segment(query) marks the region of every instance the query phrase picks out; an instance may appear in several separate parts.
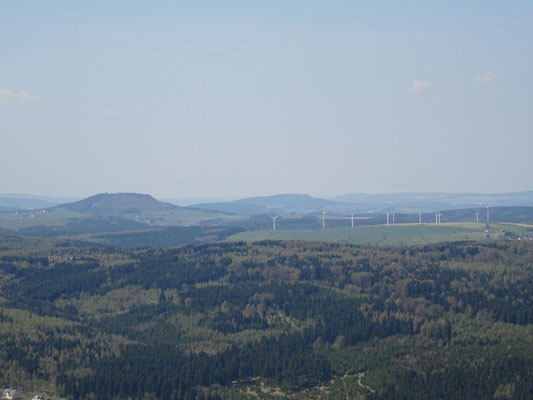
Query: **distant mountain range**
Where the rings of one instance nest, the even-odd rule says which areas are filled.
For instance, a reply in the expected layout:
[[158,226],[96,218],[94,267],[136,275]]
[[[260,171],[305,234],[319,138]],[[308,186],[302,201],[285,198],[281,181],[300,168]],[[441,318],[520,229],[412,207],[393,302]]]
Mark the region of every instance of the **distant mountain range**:
[[305,214],[326,212],[341,215],[356,213],[370,213],[403,212],[408,213],[429,212],[437,210],[466,209],[488,205],[501,207],[518,206],[533,206],[533,191],[512,193],[492,194],[453,193],[394,193],[372,194],[347,194],[328,199],[318,198],[303,194],[285,194],[270,196],[245,198],[228,202],[203,203],[190,206],[196,208],[213,210],[242,215],[252,215],[264,213],[277,214]]
[[[33,235],[65,235],[81,233],[116,232],[170,226],[200,226],[207,227],[221,226],[251,230],[258,229],[270,229],[272,221],[269,216],[280,215],[277,225],[279,229],[315,229],[321,226],[322,211],[327,211],[328,227],[346,226],[352,214],[356,214],[358,224],[368,225],[383,224],[385,220],[385,213],[395,213],[396,223],[410,223],[418,221],[418,214],[422,212],[423,222],[433,222],[436,209],[442,211],[442,222],[474,221],[477,211],[481,223],[485,220],[485,205],[490,204],[492,222],[533,222],[533,191],[516,193],[484,195],[473,194],[411,193],[387,194],[353,194],[338,196],[333,199],[316,198],[305,194],[281,194],[272,196],[254,197],[225,202],[205,203],[184,207],[160,201],[148,194],[126,193],[102,193],[80,200],[50,205],[49,200],[29,196],[17,197],[13,195],[0,196],[6,203],[0,203],[0,228]],[[33,207],[37,205],[46,206],[23,211],[22,206]]]
[[[241,215],[253,215],[265,213],[294,214],[307,214],[325,211],[336,214],[397,212],[428,212],[437,210],[466,209],[489,205],[493,207],[524,206],[533,206],[533,191],[489,194],[467,193],[383,193],[373,194],[359,193],[345,194],[326,199],[314,197],[306,194],[282,194],[258,197],[251,197],[228,201],[203,202],[193,205],[190,201],[168,200],[159,204],[152,196],[128,193],[106,193],[93,196],[83,200],[72,197],[56,197],[21,194],[0,194],[0,211],[31,210],[43,209],[61,205],[61,208],[93,215],[116,215],[117,211],[122,214],[139,207],[146,211],[150,209],[159,211],[176,209],[178,203],[186,203],[188,209],[204,210]],[[72,206],[65,206],[68,202]]]
[[367,212],[386,212],[390,211],[407,212],[425,212],[437,210],[463,209],[472,208],[489,205],[493,207],[526,206],[533,206],[533,191],[490,194],[462,193],[390,193],[372,194],[356,193],[337,196],[331,199],[339,203],[356,205],[356,210]]
[[0,211],[28,210],[37,209],[48,208],[56,205],[78,200],[77,198],[65,197],[59,197],[39,196],[23,194],[0,194]]

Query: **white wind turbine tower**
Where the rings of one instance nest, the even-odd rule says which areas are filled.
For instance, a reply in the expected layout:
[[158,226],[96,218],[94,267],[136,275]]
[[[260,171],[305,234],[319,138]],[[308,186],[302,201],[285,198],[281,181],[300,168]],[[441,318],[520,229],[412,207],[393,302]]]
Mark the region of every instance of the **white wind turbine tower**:
[[389,226],[389,213],[386,213],[386,225]]
[[351,217],[351,226],[353,229],[354,225],[354,218],[355,214],[352,214]]
[[486,221],[487,225],[488,225],[490,221],[490,217],[489,206],[487,203],[486,210]]
[[328,212],[324,211],[322,213],[322,230],[325,230],[325,214]]
[[419,213],[419,222],[417,223],[422,224],[422,215],[423,214]]
[[479,212],[476,212],[476,221],[478,224],[479,220]]
[[392,216],[392,224],[395,224],[395,214],[393,211]]
[[442,215],[440,210],[439,209],[438,215],[438,219],[439,225],[441,222],[441,217]]
[[435,212],[435,223],[438,224],[438,212]]
[[278,214],[277,216],[273,216],[271,217],[273,221],[273,231],[277,230],[276,229],[276,220],[279,216]]

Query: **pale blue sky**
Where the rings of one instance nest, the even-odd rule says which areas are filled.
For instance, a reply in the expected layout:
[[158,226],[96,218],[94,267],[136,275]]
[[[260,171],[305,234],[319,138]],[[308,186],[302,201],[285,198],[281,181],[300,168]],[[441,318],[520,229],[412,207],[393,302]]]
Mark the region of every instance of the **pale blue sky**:
[[0,191],[79,196],[115,190],[151,193],[159,197],[216,197],[300,192],[323,196],[352,192],[443,191],[497,192],[533,189],[531,174],[533,141],[533,2],[529,1],[241,1],[136,2],[6,1],[0,2]]

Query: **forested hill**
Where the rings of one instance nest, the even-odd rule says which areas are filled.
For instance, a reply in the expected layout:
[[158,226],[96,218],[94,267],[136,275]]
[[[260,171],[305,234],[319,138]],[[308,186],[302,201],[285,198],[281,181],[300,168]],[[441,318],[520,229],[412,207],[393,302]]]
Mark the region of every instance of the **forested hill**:
[[237,214],[251,215],[264,213],[285,214],[297,213],[302,214],[317,212],[321,211],[330,207],[340,205],[340,203],[303,194],[279,194],[279,195],[256,197],[245,198],[229,202],[210,203],[198,204],[191,207],[202,209],[213,210]]
[[179,207],[171,204],[162,202],[157,200],[151,196],[146,194],[128,193],[101,193],[78,201],[57,206],[57,208],[60,208],[86,215],[95,216],[121,216],[129,214],[133,214],[150,211],[167,211],[179,209]]
[[290,242],[262,242],[250,245],[239,242],[161,249],[38,247],[19,250],[0,249],[0,287],[2,306],[0,310],[0,386],[45,387],[71,399],[242,399],[259,396],[266,398],[457,399],[530,398],[533,391],[533,245],[529,243],[453,243],[404,248],[357,247],[337,244]]

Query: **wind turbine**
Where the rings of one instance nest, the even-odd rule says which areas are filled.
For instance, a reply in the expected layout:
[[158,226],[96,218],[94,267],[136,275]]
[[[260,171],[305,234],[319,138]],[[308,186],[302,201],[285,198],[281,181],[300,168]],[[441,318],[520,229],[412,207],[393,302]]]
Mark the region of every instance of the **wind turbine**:
[[328,211],[323,211],[322,214],[322,229],[324,232],[325,228],[325,215],[327,212]]
[[490,217],[489,206],[487,203],[486,210],[486,221],[487,225],[488,225],[490,221]]
[[441,222],[441,217],[442,215],[440,210],[439,209],[438,219],[439,225]]
[[273,231],[277,230],[276,229],[276,220],[279,216],[278,214],[277,216],[273,216],[271,217],[273,221]]
[[352,214],[351,217],[351,226],[353,229],[354,225],[354,218],[355,214]]
[[438,224],[438,212],[435,212],[435,223]]
[[476,212],[476,221],[478,224],[479,220],[479,212]]
[[395,214],[393,211],[392,216],[392,224],[395,224]]
[[419,213],[419,224],[422,224],[422,215],[423,214]]
[[389,213],[386,213],[386,225],[389,226]]

